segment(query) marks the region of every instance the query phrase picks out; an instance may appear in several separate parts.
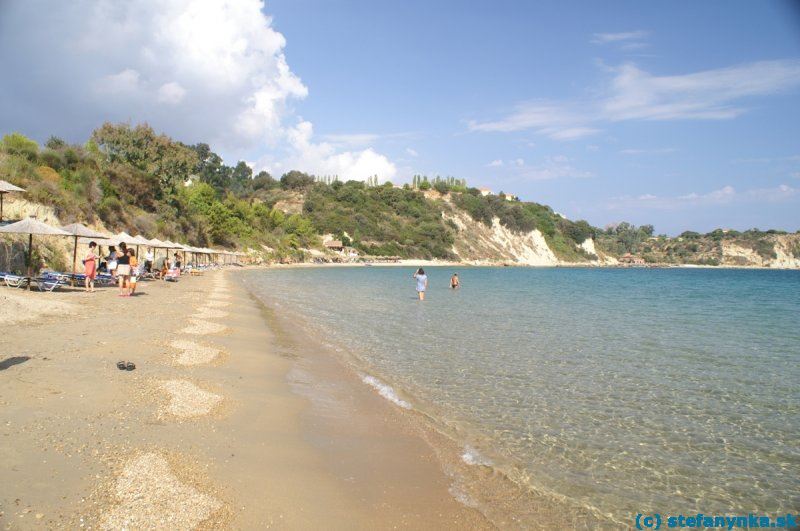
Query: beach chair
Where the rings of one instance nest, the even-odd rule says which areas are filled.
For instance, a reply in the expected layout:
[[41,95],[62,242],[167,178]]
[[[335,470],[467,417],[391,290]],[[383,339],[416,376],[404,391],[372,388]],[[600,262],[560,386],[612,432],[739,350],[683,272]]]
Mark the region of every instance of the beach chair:
[[177,282],[179,278],[180,274],[179,270],[174,268],[169,270],[168,271],[165,275],[164,274],[163,280],[173,282]]
[[61,286],[67,283],[61,279],[52,277],[40,277],[33,280],[36,284],[39,291],[45,292],[53,292]]
[[10,274],[6,274],[3,279],[7,287],[18,288],[22,287],[26,285],[27,278],[25,277]]

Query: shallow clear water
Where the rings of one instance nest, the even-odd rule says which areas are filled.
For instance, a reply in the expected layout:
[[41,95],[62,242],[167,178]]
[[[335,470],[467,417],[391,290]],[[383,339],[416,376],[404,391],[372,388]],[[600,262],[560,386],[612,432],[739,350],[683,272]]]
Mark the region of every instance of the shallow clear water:
[[[426,302],[416,301],[412,269],[361,267],[248,271],[246,284],[282,309],[301,314],[312,327],[365,362],[369,372],[391,385],[406,400],[457,431],[468,444],[528,487],[626,523],[635,512],[773,513],[797,509],[800,499],[800,271],[669,269],[428,268],[430,287]],[[463,286],[458,292],[448,289],[449,276],[458,270]]]

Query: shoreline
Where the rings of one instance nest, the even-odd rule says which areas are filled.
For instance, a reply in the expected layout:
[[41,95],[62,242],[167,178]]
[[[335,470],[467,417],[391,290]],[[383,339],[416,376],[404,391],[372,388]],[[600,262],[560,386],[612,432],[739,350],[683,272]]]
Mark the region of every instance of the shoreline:
[[[238,273],[224,271],[184,278],[177,284],[149,282],[140,285],[141,295],[127,299],[116,297],[113,289],[90,294],[74,291],[59,293],[13,293],[25,299],[49,300],[74,306],[9,327],[0,340],[0,365],[0,435],[6,443],[0,451],[0,527],[28,528],[98,526],[123,523],[155,527],[256,527],[368,529],[377,527],[490,529],[494,526],[479,512],[458,502],[451,493],[451,480],[422,432],[402,420],[403,413],[331,358],[322,354],[296,330],[288,329],[247,291]],[[216,354],[213,360],[188,365],[173,345],[176,339],[194,342]],[[114,366],[118,358],[136,361],[136,371],[120,371]],[[139,492],[135,485],[153,485]]]
[[384,374],[356,354],[358,346],[338,344],[328,337],[323,337],[320,330],[309,326],[306,316],[276,299],[265,296],[264,305],[274,310],[276,321],[283,321],[283,327],[291,327],[296,340],[310,348],[329,364],[337,365],[338,381],[346,380],[350,392],[367,390],[368,394],[382,402],[394,415],[396,424],[403,429],[416,431],[434,451],[440,467],[449,477],[451,496],[465,506],[477,509],[497,528],[537,529],[542,528],[613,529],[625,524],[608,520],[595,510],[568,502],[559,495],[536,491],[527,479],[527,474],[515,463],[482,448],[476,449],[475,434],[467,431],[464,426],[445,422],[436,405],[424,402],[398,386],[389,375]]
[[592,269],[632,269],[636,270],[659,269],[701,269],[724,270],[761,270],[784,271],[800,271],[800,268],[780,267],[723,265],[716,266],[710,265],[680,264],[655,264],[640,266],[629,266],[613,264],[573,263],[564,263],[540,265],[511,262],[507,263],[485,262],[487,263],[426,260],[416,260],[410,259],[397,262],[301,262],[284,264],[278,263],[245,266],[241,269],[283,269],[298,268],[377,267],[451,267],[468,268],[472,267],[519,268],[545,269],[549,268]]

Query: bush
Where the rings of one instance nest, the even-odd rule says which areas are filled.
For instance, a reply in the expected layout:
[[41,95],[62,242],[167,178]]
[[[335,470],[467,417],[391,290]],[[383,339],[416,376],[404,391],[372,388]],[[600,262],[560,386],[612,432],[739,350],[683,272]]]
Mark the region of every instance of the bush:
[[21,134],[15,132],[5,135],[2,139],[2,147],[9,154],[21,156],[31,161],[35,161],[37,157],[39,148],[37,143]]

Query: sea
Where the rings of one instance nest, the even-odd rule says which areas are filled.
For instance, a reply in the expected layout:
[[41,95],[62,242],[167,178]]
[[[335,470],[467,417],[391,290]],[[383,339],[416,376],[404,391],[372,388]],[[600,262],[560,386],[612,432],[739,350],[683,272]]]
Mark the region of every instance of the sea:
[[[566,510],[585,510],[606,521],[631,527],[637,514],[775,515],[800,510],[800,271],[693,268],[642,269],[474,267],[430,267],[427,300],[417,301],[413,267],[345,267],[256,270],[244,272],[250,289],[276,310],[298,316],[296,322],[350,358],[364,381],[397,407],[416,410],[456,438],[467,466],[495,468],[524,490],[559,501]],[[454,272],[460,276],[461,289],[450,290],[449,279]]]

